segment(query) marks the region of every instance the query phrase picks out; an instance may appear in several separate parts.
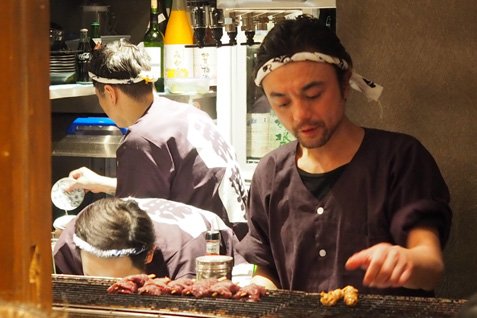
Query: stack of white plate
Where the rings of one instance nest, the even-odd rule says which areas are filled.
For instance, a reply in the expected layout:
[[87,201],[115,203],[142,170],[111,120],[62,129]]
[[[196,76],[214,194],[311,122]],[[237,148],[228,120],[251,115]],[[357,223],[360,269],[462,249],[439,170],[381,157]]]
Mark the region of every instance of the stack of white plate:
[[75,83],[77,78],[76,65],[76,60],[77,52],[73,51],[51,51],[50,54],[50,81],[52,85],[59,84],[68,84]]

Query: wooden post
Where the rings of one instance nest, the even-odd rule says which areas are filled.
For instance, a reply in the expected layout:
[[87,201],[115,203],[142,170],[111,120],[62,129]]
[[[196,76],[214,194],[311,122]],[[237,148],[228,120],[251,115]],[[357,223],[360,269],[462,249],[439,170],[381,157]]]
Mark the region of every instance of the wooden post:
[[51,115],[49,97],[49,0],[1,0],[0,5],[0,38],[2,42],[0,52],[0,188],[0,299],[37,305],[46,310],[51,309],[51,279],[52,267],[50,238],[51,234],[51,202],[50,198],[51,176]]

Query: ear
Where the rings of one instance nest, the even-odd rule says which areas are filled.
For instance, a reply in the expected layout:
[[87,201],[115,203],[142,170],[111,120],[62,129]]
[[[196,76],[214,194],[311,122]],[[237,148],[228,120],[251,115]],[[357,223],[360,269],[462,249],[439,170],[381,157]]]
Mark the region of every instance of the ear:
[[146,256],[145,260],[145,264],[148,264],[152,262],[154,254],[155,248],[155,246],[149,250]]
[[342,94],[343,98],[345,101],[347,100],[350,93],[350,89],[351,89],[349,81],[351,77],[352,73],[350,70],[348,70],[345,75],[343,79],[342,88]]
[[110,85],[104,85],[104,92],[105,96],[109,99],[112,104],[116,104],[118,97],[118,93],[116,88]]

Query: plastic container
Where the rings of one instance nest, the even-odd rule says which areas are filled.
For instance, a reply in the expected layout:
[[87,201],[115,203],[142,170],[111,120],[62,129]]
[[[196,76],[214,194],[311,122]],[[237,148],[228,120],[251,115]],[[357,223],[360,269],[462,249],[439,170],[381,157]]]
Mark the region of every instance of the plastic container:
[[232,279],[233,258],[231,256],[219,255],[204,255],[196,258],[196,280],[201,280],[209,278],[222,278],[224,277],[230,280]]
[[209,92],[209,78],[165,78],[165,86],[166,92],[177,94],[205,94]]

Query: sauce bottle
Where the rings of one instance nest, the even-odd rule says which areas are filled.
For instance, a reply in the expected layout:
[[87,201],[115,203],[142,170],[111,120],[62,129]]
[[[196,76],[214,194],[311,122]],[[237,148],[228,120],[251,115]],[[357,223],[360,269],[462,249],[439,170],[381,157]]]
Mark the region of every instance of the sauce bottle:
[[208,231],[205,233],[206,241],[206,255],[219,255],[220,253],[220,232],[216,230],[210,230],[212,231]]

